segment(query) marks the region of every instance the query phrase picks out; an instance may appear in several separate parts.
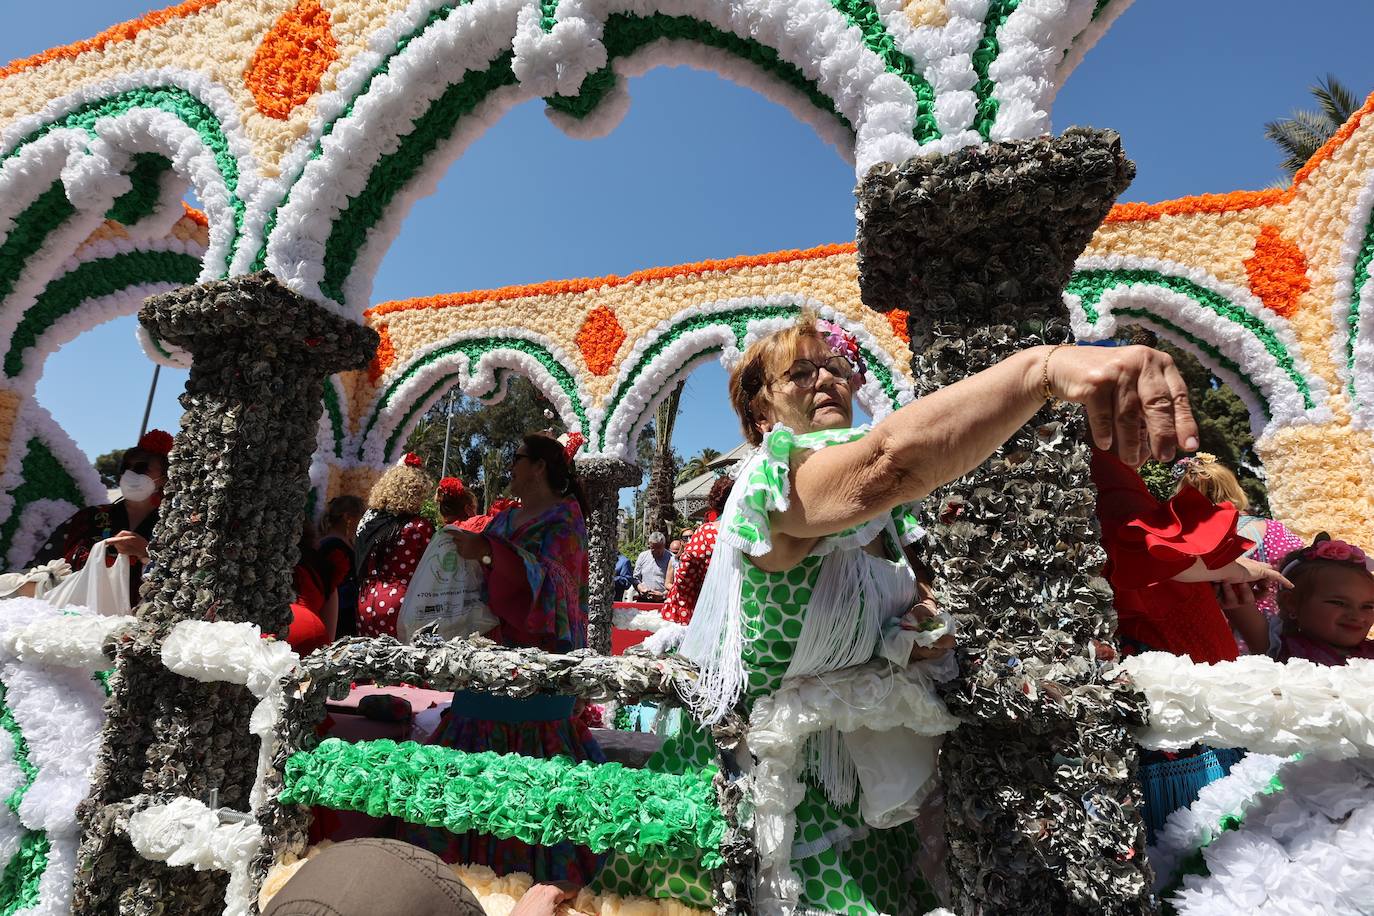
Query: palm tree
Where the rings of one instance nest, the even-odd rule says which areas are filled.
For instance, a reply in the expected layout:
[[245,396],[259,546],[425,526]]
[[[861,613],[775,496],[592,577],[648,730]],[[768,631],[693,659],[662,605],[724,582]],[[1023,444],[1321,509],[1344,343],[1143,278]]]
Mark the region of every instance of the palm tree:
[[676,456],[672,448],[672,437],[685,382],[677,383],[659,407],[654,418],[655,434],[654,451],[647,494],[648,531],[670,531],[676,518],[673,502]]
[[1281,165],[1291,178],[1351,116],[1359,107],[1360,103],[1356,96],[1333,76],[1329,75],[1309,90],[1320,105],[1320,111],[1295,110],[1289,118],[1268,122],[1265,126],[1265,137],[1276,144],[1285,155]]
[[678,474],[677,481],[680,484],[707,473],[710,463],[719,457],[722,453],[713,448],[705,447],[696,455],[689,459]]

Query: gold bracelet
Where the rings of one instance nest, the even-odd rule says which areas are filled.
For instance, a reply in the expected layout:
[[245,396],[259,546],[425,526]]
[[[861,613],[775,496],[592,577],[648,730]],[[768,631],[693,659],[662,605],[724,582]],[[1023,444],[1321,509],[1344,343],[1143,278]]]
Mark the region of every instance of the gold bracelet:
[[1053,402],[1058,400],[1054,395],[1050,383],[1048,373],[1048,368],[1050,360],[1055,353],[1062,347],[1071,346],[1069,343],[1061,343],[1056,345],[1047,353],[1042,365],[1042,393],[1043,397],[1046,402]]

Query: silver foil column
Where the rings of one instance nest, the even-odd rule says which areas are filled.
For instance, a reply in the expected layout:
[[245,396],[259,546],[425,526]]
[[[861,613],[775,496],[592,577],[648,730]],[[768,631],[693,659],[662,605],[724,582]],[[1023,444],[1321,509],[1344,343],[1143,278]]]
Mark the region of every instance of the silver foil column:
[[289,625],[293,567],[297,559],[325,378],[334,372],[364,367],[377,346],[376,332],[337,316],[262,274],[206,283],[147,300],[139,319],[160,338],[191,352],[194,362],[181,402],[186,410],[170,461],[166,492],[133,634],[115,645],[116,663],[102,749],[93,775],[91,796],[78,808],[83,830],[72,912],[84,914],[207,914],[223,912],[226,876],[146,861],[133,850],[123,830],[131,796],[164,800],[181,794],[207,802],[213,790],[222,806],[246,810],[259,752],[247,726],[256,701],[246,688],[224,683],[202,683],[172,674],[161,665],[160,646],[172,626],[183,620],[248,621],[270,634],[283,634]]
[[621,488],[637,486],[642,478],[642,471],[638,465],[612,458],[588,458],[577,460],[578,474],[583,484],[589,504],[589,516],[586,521],[588,533],[589,601],[588,647],[602,654],[610,654],[613,604],[615,599],[613,584],[615,563],[618,555],[619,492]]
[[[1152,912],[1134,745],[1126,727],[1144,720],[1142,700],[1125,680],[1105,680],[1116,629],[1110,589],[1098,573],[1105,556],[1101,550],[1081,410],[1059,405],[1045,407],[984,465],[927,500],[928,552],[942,602],[959,618],[961,675],[946,691],[947,704],[966,724],[946,738],[941,765],[946,792],[952,908],[961,914],[1090,914]],[[860,280],[865,301],[876,309],[908,309],[915,375],[921,393],[951,384],[1026,347],[1072,339],[1061,291],[1076,258],[1134,172],[1113,132],[1072,129],[1060,137],[998,144],[871,170],[860,186]]]

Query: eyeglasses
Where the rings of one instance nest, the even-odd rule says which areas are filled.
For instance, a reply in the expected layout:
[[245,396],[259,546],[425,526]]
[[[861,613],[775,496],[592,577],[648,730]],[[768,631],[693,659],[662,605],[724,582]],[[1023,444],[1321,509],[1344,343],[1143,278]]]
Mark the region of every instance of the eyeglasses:
[[853,378],[855,371],[854,365],[845,357],[836,355],[820,363],[804,359],[796,360],[780,380],[786,380],[800,390],[810,390],[815,386],[820,371],[823,367],[833,377],[841,381],[848,381]]
[[515,452],[510,463],[513,468],[521,459],[531,460],[531,456],[525,453]]

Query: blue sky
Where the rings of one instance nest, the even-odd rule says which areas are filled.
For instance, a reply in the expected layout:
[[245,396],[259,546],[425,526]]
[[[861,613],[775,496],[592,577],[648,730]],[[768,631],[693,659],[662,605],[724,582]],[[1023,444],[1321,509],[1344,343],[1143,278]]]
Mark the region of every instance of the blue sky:
[[[452,166],[436,194],[416,205],[382,265],[373,293],[376,300],[629,271],[652,266],[849,240],[854,236],[853,170],[833,149],[781,108],[710,73],[678,68],[655,71],[631,83],[632,106],[620,128],[596,142],[568,139],[547,122],[537,101],[513,111]],[[1374,89],[1374,60],[1366,49],[1374,28],[1374,5],[1362,0],[1311,0],[1300,5],[1272,0],[1137,0],[1073,74],[1054,107],[1056,131],[1077,123],[1117,129],[1139,172],[1123,199],[1153,201],[1199,193],[1263,187],[1278,179],[1279,155],[1263,136],[1263,122],[1310,103],[1307,87],[1331,71],[1360,95]],[[91,331],[50,358],[38,397],[89,455],[129,444],[136,435],[153,369],[134,342],[134,320],[128,317]],[[8,3],[0,36],[0,59],[8,60],[95,34],[108,25],[142,14],[156,5],[128,0],[61,0],[60,5]],[[709,445],[724,452],[740,441],[718,366],[693,374],[674,442],[685,456]],[[175,429],[184,374],[164,371],[153,412],[154,425]],[[99,411],[90,407],[92,384],[104,391]]]

